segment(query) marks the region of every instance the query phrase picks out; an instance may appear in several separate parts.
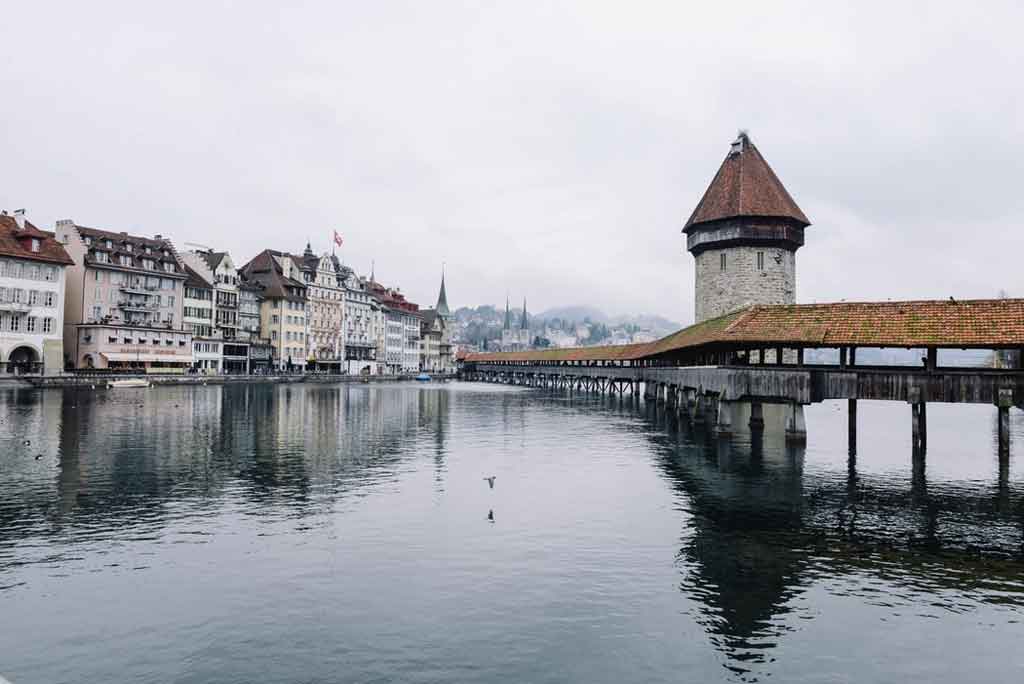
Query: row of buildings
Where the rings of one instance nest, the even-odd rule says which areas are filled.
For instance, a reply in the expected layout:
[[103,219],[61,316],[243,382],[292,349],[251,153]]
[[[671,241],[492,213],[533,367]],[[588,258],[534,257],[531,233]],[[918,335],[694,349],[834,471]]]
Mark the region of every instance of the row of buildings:
[[453,326],[442,275],[437,305],[423,310],[396,289],[355,273],[333,254],[315,254],[308,243],[301,255],[267,249],[239,267],[227,252],[197,246],[179,252],[168,238],[158,235],[151,238],[81,226],[71,220],[57,221],[54,231],[39,230],[20,211],[0,213],[0,374],[37,373],[51,374],[82,369],[114,369],[172,373],[237,373],[310,372],[388,374],[449,371],[454,365],[450,336]]

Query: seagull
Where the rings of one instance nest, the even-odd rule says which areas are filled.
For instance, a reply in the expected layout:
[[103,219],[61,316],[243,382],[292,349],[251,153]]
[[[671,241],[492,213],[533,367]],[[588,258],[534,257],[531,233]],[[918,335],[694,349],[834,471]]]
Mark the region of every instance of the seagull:
[[490,488],[493,489],[496,476],[491,476],[487,477],[482,478],[487,481],[489,485]]
[[949,302],[952,304],[957,304],[957,300],[952,296],[949,296]]
[[26,438],[23,442],[23,446],[24,444],[26,446],[31,445],[31,441],[27,439]]
[[494,523],[495,521],[493,511],[493,509],[491,509],[488,514],[487,519],[489,522]]
[[40,453],[40,454],[35,455],[35,460],[40,460],[43,456],[44,455]]

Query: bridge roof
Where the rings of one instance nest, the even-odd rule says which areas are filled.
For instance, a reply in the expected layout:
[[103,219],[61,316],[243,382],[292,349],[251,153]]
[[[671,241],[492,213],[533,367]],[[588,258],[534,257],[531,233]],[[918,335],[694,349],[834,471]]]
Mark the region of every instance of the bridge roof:
[[753,306],[685,328],[660,340],[640,344],[490,353],[469,353],[464,360],[470,362],[540,361],[610,361],[643,359],[706,346],[746,348],[759,346],[826,347],[913,347],[988,348],[1024,347],[1024,299],[999,299],[995,300],[938,300]]

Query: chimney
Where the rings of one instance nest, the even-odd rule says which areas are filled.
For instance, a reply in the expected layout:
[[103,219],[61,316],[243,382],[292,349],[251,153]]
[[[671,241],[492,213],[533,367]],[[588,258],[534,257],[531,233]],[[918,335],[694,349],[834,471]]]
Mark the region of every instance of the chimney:
[[19,209],[12,212],[17,225],[17,230],[23,230],[25,227],[25,209]]

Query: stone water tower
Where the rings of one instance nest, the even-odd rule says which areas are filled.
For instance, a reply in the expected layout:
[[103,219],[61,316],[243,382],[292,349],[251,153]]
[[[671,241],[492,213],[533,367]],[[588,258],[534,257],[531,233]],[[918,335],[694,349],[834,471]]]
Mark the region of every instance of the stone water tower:
[[720,316],[752,304],[795,304],[796,270],[795,253],[804,243],[804,230],[810,223],[747,135],[742,131],[731,145],[729,153],[683,229],[687,237],[687,248],[695,258],[695,305],[696,323]]

